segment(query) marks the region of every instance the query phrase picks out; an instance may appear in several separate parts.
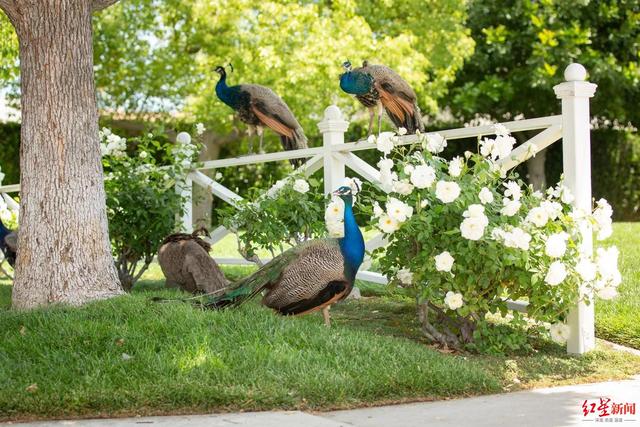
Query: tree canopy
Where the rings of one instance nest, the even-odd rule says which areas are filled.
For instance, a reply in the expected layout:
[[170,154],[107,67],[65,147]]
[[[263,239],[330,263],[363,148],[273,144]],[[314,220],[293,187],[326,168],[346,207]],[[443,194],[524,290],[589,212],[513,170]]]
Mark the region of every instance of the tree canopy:
[[639,81],[640,5],[637,1],[623,0],[590,1],[586,0],[571,2],[544,0],[533,2],[526,0],[495,0],[490,2],[474,0],[470,3],[468,25],[476,45],[475,52],[458,74],[455,85],[454,110],[468,120],[477,112],[488,113],[494,118],[502,119],[521,114],[530,117],[557,113],[558,105],[551,87],[563,81],[563,69],[571,62],[581,62],[589,72],[589,80],[596,82],[599,87],[592,105],[593,114],[600,117],[638,125],[640,116],[636,107],[640,101]]
[[255,83],[269,86],[286,100],[310,136],[317,134],[316,122],[327,105],[336,102],[344,107],[359,108],[354,101],[340,91],[338,81],[342,63],[346,58],[357,64],[366,59],[373,63],[383,63],[395,69],[414,87],[425,112],[437,112],[439,99],[445,94],[457,71],[473,50],[473,43],[464,25],[466,4],[464,0],[367,1],[363,0],[316,1],[208,0],[133,0],[117,4],[94,16],[96,79],[100,105],[106,111],[142,116],[146,113],[179,110],[207,123],[207,127],[226,133],[232,126],[231,111],[216,98],[214,91],[217,76],[213,70],[216,65],[233,64],[234,71],[229,77],[230,84]]

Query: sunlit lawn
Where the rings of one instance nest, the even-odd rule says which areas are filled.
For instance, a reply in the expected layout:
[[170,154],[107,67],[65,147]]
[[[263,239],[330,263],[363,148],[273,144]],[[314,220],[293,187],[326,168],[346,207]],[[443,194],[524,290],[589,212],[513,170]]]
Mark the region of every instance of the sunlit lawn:
[[[163,278],[155,264],[132,294],[78,308],[57,307],[25,313],[9,311],[10,287],[6,281],[0,287],[0,419],[12,419],[241,410],[342,408],[377,403],[457,397],[542,386],[622,378],[640,372],[640,358],[602,347],[584,357],[568,357],[562,347],[546,341],[536,341],[534,354],[498,357],[442,353],[430,347],[421,337],[411,301],[396,297],[380,296],[348,301],[333,308],[333,327],[325,328],[319,315],[290,318],[278,316],[254,303],[235,311],[202,311],[182,303],[159,304],[149,301],[152,295],[177,296],[177,291],[162,290]],[[616,224],[616,238],[621,247],[625,279],[620,300],[598,304],[598,333],[625,343],[638,341],[638,271],[632,268],[632,251],[638,256],[638,225]],[[235,242],[226,240],[214,248],[216,256],[234,256]],[[225,273],[233,278],[249,273],[248,267],[225,267]]]

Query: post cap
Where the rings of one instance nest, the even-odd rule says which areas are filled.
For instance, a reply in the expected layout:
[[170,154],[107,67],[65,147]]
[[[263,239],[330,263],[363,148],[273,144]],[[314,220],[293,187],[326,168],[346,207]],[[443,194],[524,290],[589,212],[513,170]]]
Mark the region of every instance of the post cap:
[[566,68],[564,72],[564,76],[565,80],[569,82],[574,81],[586,81],[587,72],[584,66],[578,63],[570,63]]
[[328,120],[341,120],[342,118],[342,113],[340,109],[335,105],[330,105],[325,109],[324,114],[324,118]]

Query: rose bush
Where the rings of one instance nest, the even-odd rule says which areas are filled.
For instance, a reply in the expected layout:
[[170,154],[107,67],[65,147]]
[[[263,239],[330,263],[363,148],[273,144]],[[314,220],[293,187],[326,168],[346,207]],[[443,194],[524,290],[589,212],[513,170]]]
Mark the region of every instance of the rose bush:
[[[374,251],[381,269],[393,282],[407,289],[416,300],[423,332],[429,338],[446,346],[498,353],[528,347],[528,338],[522,331],[548,333],[557,343],[566,341],[569,329],[564,323],[570,308],[580,299],[588,303],[591,290],[601,298],[613,298],[621,279],[617,267],[618,252],[615,247],[598,249],[593,257],[581,253],[582,235],[579,228],[588,226],[596,230],[599,240],[611,235],[611,207],[604,199],[597,201],[595,212],[581,212],[570,206],[573,196],[562,183],[544,193],[531,191],[515,174],[502,170],[499,162],[511,153],[515,141],[504,126],[496,125],[495,137],[479,141],[479,154],[468,152],[449,161],[438,156],[448,142],[438,134],[419,135],[419,148],[390,150],[397,137],[384,134],[385,142],[378,142],[378,148],[384,155],[378,164],[382,186],[389,194],[372,195],[373,222],[389,241],[389,246]],[[506,300],[528,300],[528,314],[508,313]]]
[[128,291],[150,265],[162,240],[176,229],[176,218],[182,214],[184,198],[175,191],[176,183],[186,175],[191,164],[195,162],[200,148],[191,142],[190,134],[183,132],[177,135],[178,144],[172,144],[151,133],[129,140],[114,134],[108,128],[103,128],[100,132],[102,159],[105,175],[105,187],[110,239],[117,269],[123,288]]

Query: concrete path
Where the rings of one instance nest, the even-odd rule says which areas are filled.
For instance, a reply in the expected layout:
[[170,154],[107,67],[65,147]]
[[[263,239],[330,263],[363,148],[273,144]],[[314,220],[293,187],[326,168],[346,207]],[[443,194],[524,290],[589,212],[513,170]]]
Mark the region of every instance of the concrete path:
[[[640,426],[640,375],[630,380],[561,387],[446,401],[420,403],[311,414],[297,411],[158,417],[151,417],[105,420],[83,420],[27,423],[0,423],[0,427],[12,426],[53,427],[71,426],[80,427],[197,427],[201,426],[214,427],[374,427],[472,427],[500,427],[504,426],[537,427],[591,426],[603,421],[618,426]],[[584,416],[582,406],[585,400],[599,405],[601,397],[610,398],[612,403],[635,403],[636,415],[614,415],[600,418],[597,422],[598,412]]]

